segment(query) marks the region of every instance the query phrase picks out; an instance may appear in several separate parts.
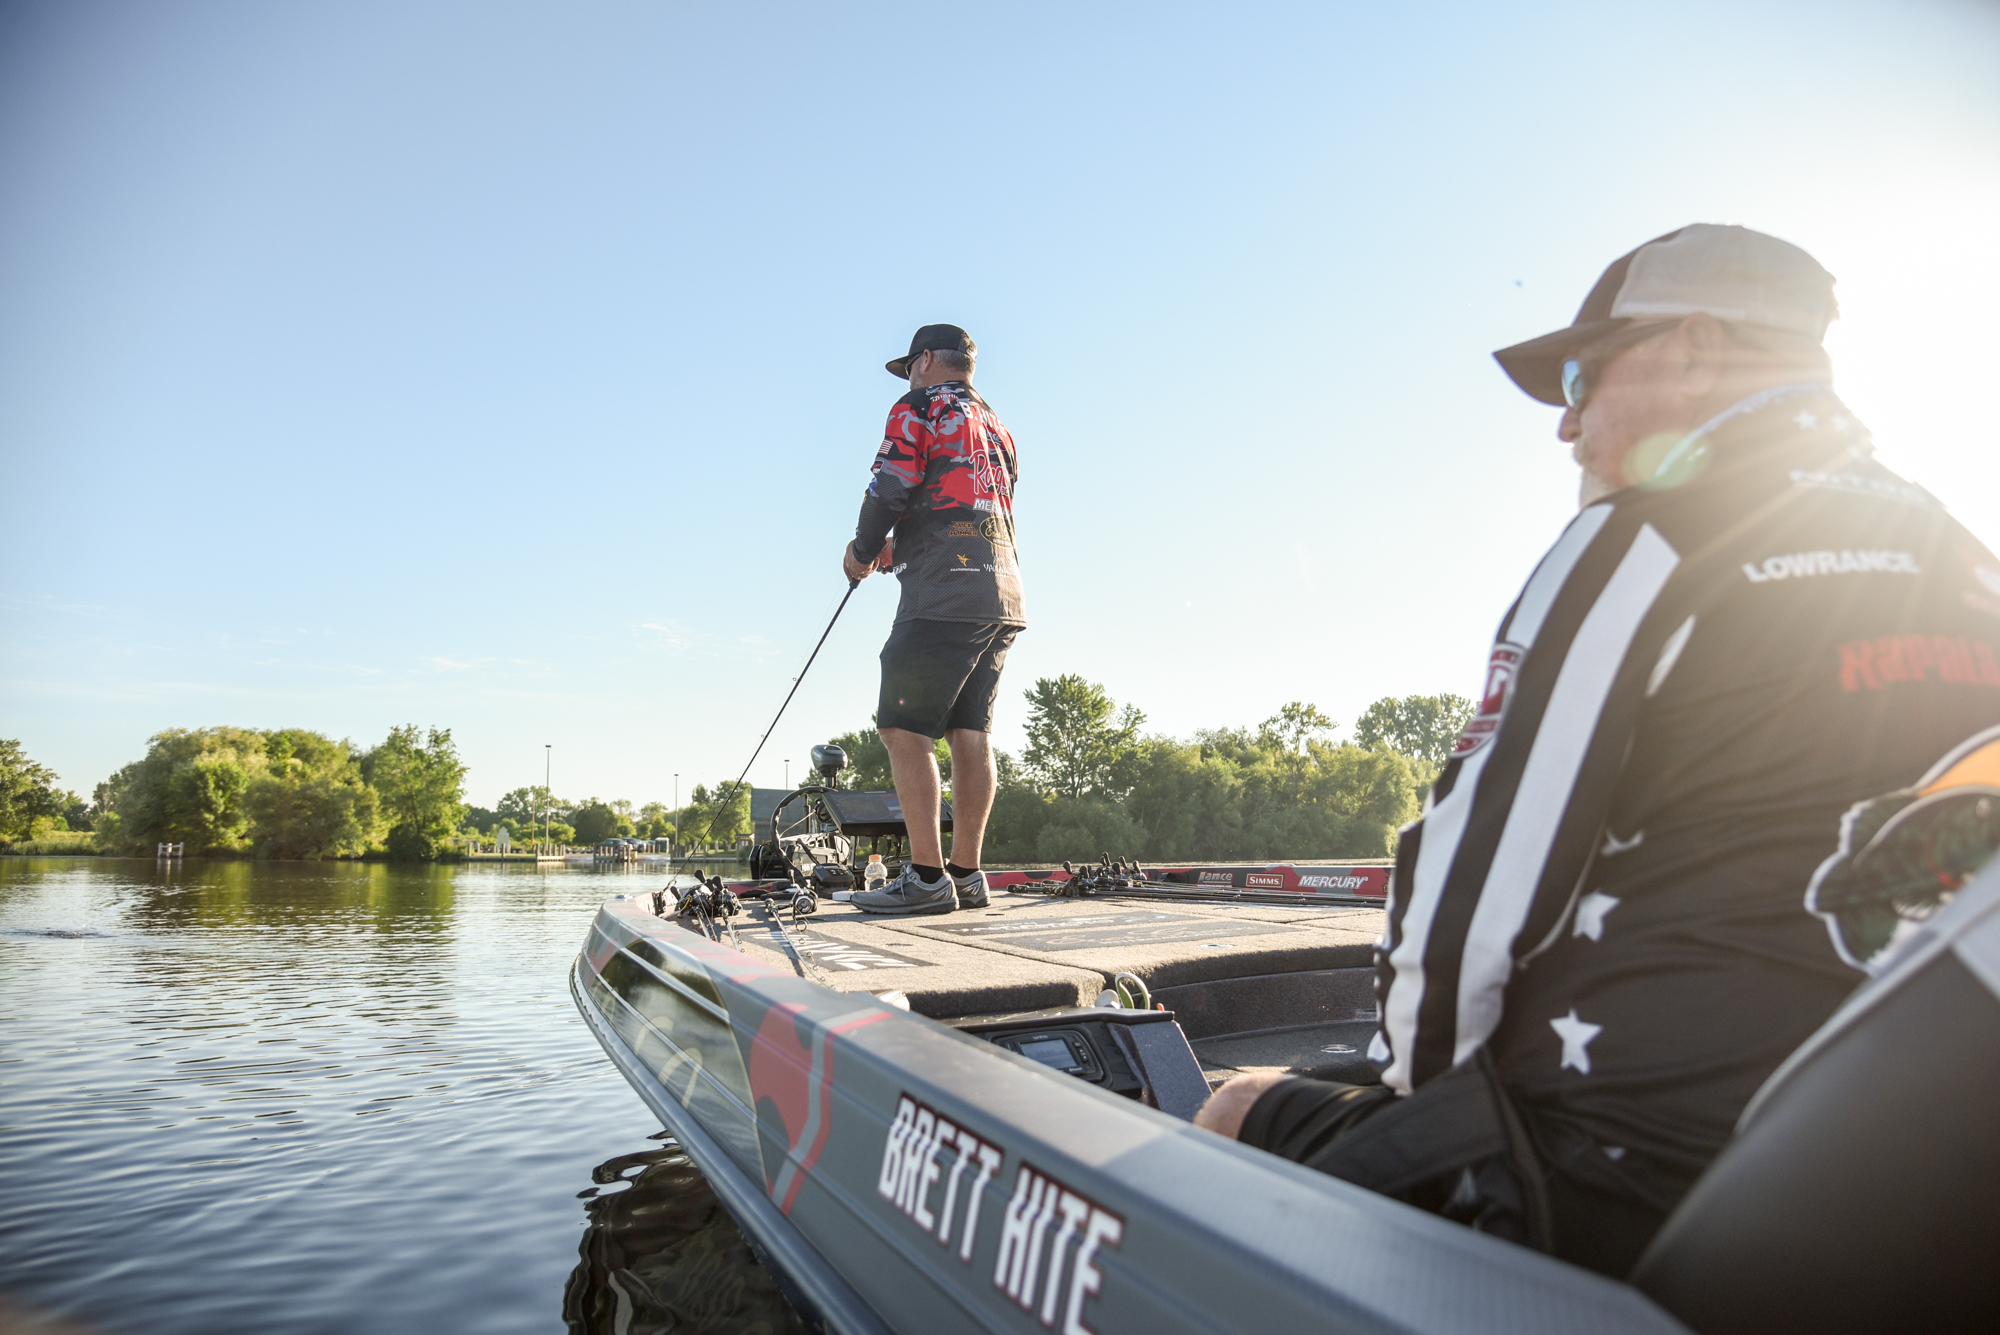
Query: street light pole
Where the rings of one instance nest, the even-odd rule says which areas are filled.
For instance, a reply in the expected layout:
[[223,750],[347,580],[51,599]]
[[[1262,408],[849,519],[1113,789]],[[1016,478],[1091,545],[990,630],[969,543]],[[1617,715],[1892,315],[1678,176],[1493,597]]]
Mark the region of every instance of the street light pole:
[[679,848],[679,826],[680,806],[678,798],[678,786],[679,776],[677,771],[674,775],[674,814],[673,818],[674,840],[674,847]]
[[545,744],[544,824],[545,826],[544,837],[545,853],[550,840],[550,813],[549,809],[552,777],[552,744]]

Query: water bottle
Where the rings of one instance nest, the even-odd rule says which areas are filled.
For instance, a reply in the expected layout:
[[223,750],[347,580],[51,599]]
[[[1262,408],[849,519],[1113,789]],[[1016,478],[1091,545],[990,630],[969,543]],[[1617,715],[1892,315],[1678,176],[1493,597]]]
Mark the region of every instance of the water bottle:
[[864,872],[864,889],[873,890],[882,888],[887,882],[887,869],[880,854],[870,854]]

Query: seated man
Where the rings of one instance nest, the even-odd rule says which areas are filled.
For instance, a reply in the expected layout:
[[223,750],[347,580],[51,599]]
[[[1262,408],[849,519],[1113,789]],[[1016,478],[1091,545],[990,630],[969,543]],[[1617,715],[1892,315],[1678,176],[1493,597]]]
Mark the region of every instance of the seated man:
[[1273,1075],[1242,1076],[1216,1092],[1196,1124],[1602,1270],[1621,1275],[1723,1144],[1756,1087],[1859,981],[1803,899],[1850,806],[1912,782],[1963,740],[2000,720],[2000,564],[1928,495],[1873,461],[1868,434],[1833,394],[1821,336],[1836,312],[1832,277],[1799,248],[1741,227],[1693,225],[1645,244],[1606,270],[1570,327],[1495,354],[1530,396],[1565,408],[1558,431],[1582,468],[1582,507],[1500,623],[1479,708],[1398,851],[1387,932],[1376,957],[1383,1086],[1351,1086]]

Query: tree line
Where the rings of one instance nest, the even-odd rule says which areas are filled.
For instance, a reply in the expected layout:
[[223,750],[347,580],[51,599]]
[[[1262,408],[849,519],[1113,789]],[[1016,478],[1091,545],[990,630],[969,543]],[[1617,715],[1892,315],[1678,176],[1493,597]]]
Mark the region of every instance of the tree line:
[[[1451,695],[1378,699],[1357,721],[1350,741],[1335,740],[1338,725],[1314,705],[1295,701],[1254,727],[1203,729],[1184,739],[1143,732],[1146,715],[1131,704],[1119,707],[1102,685],[1069,675],[1038,680],[1028,691],[1027,745],[1019,756],[998,753],[999,787],[985,845],[987,863],[1050,863],[1108,852],[1163,862],[1380,857],[1391,851],[1396,828],[1411,819],[1472,711],[1471,701]],[[513,844],[591,844],[620,835],[731,849],[750,830],[749,791],[730,782],[696,785],[686,805],[558,797],[539,785],[513,789],[490,809],[464,803],[462,764],[449,730],[410,725],[368,749],[306,729],[172,728],[151,738],[145,755],[97,786],[88,802],[58,787],[55,774],[27,757],[18,741],[0,740],[0,843],[21,851],[151,852],[158,842],[183,844],[189,853],[305,859],[368,856],[417,861],[450,854],[456,840],[496,841],[503,828]],[[851,759],[844,788],[893,788],[887,752],[872,726],[835,738]],[[951,759],[940,741],[939,763],[949,789]]]
[[[997,754],[998,789],[982,856],[987,863],[1051,863],[1109,853],[1158,861],[1257,861],[1278,858],[1373,858],[1391,853],[1396,830],[1413,818],[1474,708],[1469,700],[1455,695],[1392,697],[1373,702],[1355,724],[1351,741],[1334,740],[1339,725],[1311,703],[1293,702],[1255,727],[1202,729],[1185,739],[1142,732],[1146,714],[1130,704],[1120,708],[1101,685],[1074,675],[1040,679],[1028,691],[1027,745],[1020,755]],[[836,737],[851,759],[845,787],[892,788],[887,752],[872,727]],[[949,755],[939,743],[940,767],[949,788]]]
[[749,788],[721,782],[713,788],[697,783],[688,803],[677,809],[656,801],[638,805],[626,799],[605,800],[594,797],[580,801],[560,798],[541,785],[514,789],[501,798],[495,808],[468,807],[465,830],[491,841],[504,827],[511,843],[593,844],[616,837],[667,840],[678,838],[702,845],[734,846],[740,834],[750,832]]
[[[306,729],[255,730],[230,726],[167,730],[151,738],[146,754],[97,785],[90,802],[54,788],[54,774],[26,757],[17,742],[0,742],[0,840],[21,851],[52,851],[67,844],[79,851],[150,853],[160,843],[182,844],[188,853],[310,859],[375,854],[398,860],[426,860],[446,850],[463,817],[463,766],[448,730],[411,726],[394,728],[380,745],[365,749]],[[60,837],[88,831],[87,842]]]
[[305,859],[378,856],[404,862],[448,856],[466,840],[493,841],[504,826],[512,843],[591,844],[617,835],[669,839],[677,829],[703,843],[731,847],[750,827],[748,791],[696,784],[690,802],[677,811],[657,801],[638,806],[624,800],[564,800],[540,786],[514,789],[491,810],[464,802],[465,766],[459,758],[449,729],[396,727],[381,744],[368,749],[306,729],[259,730],[225,726],[167,730],[150,739],[146,754],[98,785],[88,801],[60,787],[56,773],[27,756],[19,740],[0,739],[0,851],[151,853],[159,843],[181,844],[189,854]]

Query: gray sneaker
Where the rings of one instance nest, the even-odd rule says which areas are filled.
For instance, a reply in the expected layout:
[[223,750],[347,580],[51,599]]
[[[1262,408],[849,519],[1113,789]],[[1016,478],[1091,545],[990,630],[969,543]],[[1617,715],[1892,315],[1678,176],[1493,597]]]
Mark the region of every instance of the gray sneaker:
[[854,906],[866,912],[888,914],[939,914],[951,912],[955,909],[953,880],[947,874],[934,881],[924,881],[917,876],[913,868],[906,866],[898,877],[888,882],[880,889],[857,891],[851,899]]
[[975,870],[962,877],[952,875],[958,907],[966,909],[984,908],[988,906],[988,886],[982,870]]

